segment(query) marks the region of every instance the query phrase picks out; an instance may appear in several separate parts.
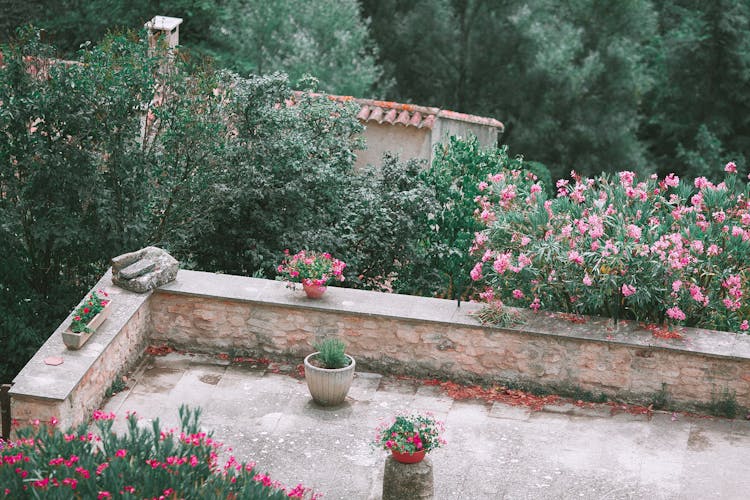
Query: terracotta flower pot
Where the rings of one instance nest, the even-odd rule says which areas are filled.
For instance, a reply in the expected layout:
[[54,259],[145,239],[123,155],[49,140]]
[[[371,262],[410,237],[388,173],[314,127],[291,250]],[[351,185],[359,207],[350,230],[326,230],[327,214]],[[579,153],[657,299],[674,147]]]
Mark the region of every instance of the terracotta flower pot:
[[412,454],[407,452],[402,453],[391,449],[393,459],[401,463],[410,464],[421,462],[424,458],[427,452],[424,450],[417,451]]
[[74,350],[80,349],[95,332],[98,327],[107,319],[111,310],[112,301],[110,299],[100,312],[90,320],[87,326],[90,331],[86,332],[73,332],[70,326],[62,332],[63,341],[67,348]]
[[312,285],[303,284],[303,288],[308,298],[313,299],[319,299],[323,296],[327,289],[327,286],[323,285],[319,285],[311,284]]
[[350,356],[346,355],[350,361],[349,365],[343,368],[335,369],[328,369],[315,366],[309,361],[319,353],[316,352],[309,355],[304,359],[305,377],[309,391],[315,402],[323,406],[334,406],[343,403],[348,393],[352,382],[356,364],[354,359]]

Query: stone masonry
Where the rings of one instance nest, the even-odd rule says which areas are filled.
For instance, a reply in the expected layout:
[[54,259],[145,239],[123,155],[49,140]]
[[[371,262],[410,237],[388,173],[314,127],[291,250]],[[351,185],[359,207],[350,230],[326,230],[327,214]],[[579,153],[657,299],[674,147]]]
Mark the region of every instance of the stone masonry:
[[[147,344],[167,344],[182,350],[220,353],[270,355],[301,363],[315,342],[329,336],[342,338],[361,370],[426,377],[444,377],[456,380],[496,382],[510,380],[553,390],[577,388],[635,402],[652,402],[656,393],[664,389],[673,402],[685,408],[733,396],[740,406],[750,407],[750,335],[684,328],[683,339],[661,340],[634,324],[614,327],[605,320],[589,318],[584,324],[574,323],[550,313],[530,314],[518,328],[483,327],[473,315],[481,305],[444,300],[330,287],[321,300],[310,300],[300,291],[293,291],[277,281],[181,270],[175,280],[147,293],[134,293],[110,285],[111,276],[108,272],[96,286],[110,292],[114,309],[111,316],[80,351],[66,350],[60,334],[71,318],[63,322],[15,379],[11,394],[13,417],[19,420],[58,418],[63,426],[83,422],[103,399],[112,382],[139,361]],[[63,358],[63,363],[52,367],[43,361],[49,357]]]

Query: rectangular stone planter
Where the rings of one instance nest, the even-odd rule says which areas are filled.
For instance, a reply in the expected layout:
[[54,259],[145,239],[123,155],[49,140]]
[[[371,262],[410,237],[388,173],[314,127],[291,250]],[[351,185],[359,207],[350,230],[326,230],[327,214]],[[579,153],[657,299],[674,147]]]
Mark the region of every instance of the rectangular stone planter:
[[76,333],[71,330],[70,326],[62,332],[63,341],[67,348],[73,350],[77,350],[81,348],[95,332],[98,327],[106,320],[111,310],[112,301],[110,299],[104,307],[87,325],[89,332],[82,332]]

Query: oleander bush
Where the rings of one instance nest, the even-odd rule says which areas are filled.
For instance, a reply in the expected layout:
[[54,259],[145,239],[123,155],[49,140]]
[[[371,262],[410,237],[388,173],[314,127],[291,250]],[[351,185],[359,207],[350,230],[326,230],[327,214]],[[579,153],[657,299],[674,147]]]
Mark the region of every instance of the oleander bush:
[[472,278],[487,286],[481,297],[489,301],[499,300],[509,305],[579,314],[596,315],[660,324],[665,322],[729,331],[748,331],[748,280],[750,276],[750,191],[746,182],[738,177],[736,164],[730,162],[725,167],[724,180],[716,185],[702,176],[690,182],[671,174],[660,180],[655,175],[641,180],[632,171],[586,179],[573,172],[571,180],[558,180],[556,198],[548,198],[537,184],[525,185],[514,172],[502,171],[488,177],[482,188],[478,212],[487,227],[475,237],[475,254],[479,259],[472,271]]
[[314,498],[318,496],[302,485],[286,488],[259,471],[254,463],[240,463],[232,456],[223,464],[218,461],[223,446],[212,438],[212,434],[201,431],[199,425],[200,409],[190,410],[184,406],[180,408],[181,429],[162,429],[157,418],[150,428],[141,428],[135,413],[127,416],[127,434],[116,434],[112,432],[115,415],[96,410],[93,415],[94,432],[87,423],[63,431],[52,422],[32,425],[17,430],[18,440],[5,442],[0,439],[0,495],[17,499],[30,498],[59,499],[82,498],[92,499],[121,498],[231,498],[254,499]]

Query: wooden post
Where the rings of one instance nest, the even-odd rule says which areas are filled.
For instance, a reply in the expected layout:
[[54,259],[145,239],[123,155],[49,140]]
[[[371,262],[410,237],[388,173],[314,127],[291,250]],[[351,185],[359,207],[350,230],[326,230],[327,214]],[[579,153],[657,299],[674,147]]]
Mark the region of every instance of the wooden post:
[[11,384],[3,384],[0,387],[0,412],[2,423],[2,439],[7,440],[10,438],[11,424],[11,412],[9,391],[11,387]]

